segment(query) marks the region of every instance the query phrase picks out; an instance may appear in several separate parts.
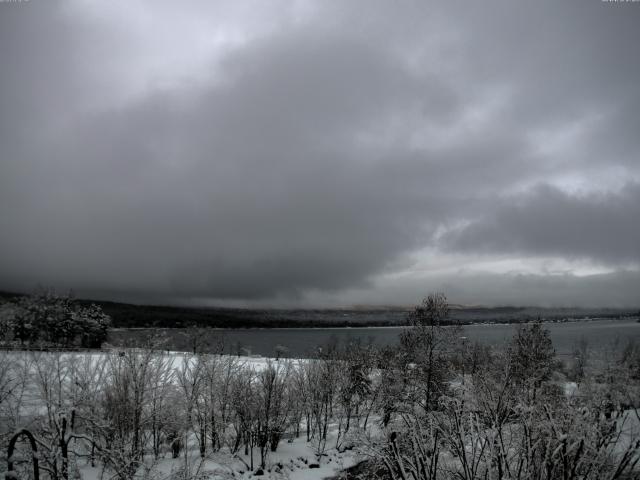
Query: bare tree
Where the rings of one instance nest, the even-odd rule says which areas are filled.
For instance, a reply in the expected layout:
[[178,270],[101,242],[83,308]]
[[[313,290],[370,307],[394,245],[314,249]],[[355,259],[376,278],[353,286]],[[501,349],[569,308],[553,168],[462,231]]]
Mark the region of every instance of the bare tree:
[[309,440],[313,443],[315,452],[319,459],[325,453],[327,441],[328,426],[332,415],[334,388],[336,384],[337,370],[337,363],[325,359],[323,360],[310,360],[304,364],[307,400],[306,404],[308,409],[307,420]]
[[340,352],[339,358],[335,361],[340,365],[337,371],[337,407],[334,411],[338,422],[338,431],[336,437],[336,448],[340,448],[344,439],[354,424],[358,428],[360,411],[371,393],[373,362],[373,357],[371,345],[366,346],[359,339],[349,342]]
[[245,367],[240,369],[233,382],[232,389],[232,395],[235,412],[233,424],[236,434],[234,444],[232,450],[234,453],[238,451],[241,445],[244,445],[244,454],[250,456],[250,464],[246,465],[251,469],[254,470],[254,448],[257,444],[258,436],[258,397],[255,385],[255,377],[256,373],[251,367]]
[[275,452],[290,420],[289,413],[290,408],[289,385],[290,374],[292,366],[291,362],[284,362],[274,363],[268,360],[266,367],[256,375],[257,411],[257,441],[261,457],[261,467],[265,468],[267,456],[269,451]]
[[105,467],[113,471],[116,477],[123,480],[132,477],[143,466],[147,435],[151,417],[149,413],[148,404],[153,389],[152,380],[153,367],[157,354],[151,350],[128,350],[120,352],[113,352],[108,357],[109,367],[105,385],[102,404],[103,426],[101,430],[101,442],[99,447]]
[[209,422],[209,431],[210,443],[213,451],[217,451],[225,444],[229,444],[227,429],[233,414],[233,385],[234,379],[241,369],[241,365],[237,358],[230,356],[209,356],[205,364],[205,393],[207,399]]

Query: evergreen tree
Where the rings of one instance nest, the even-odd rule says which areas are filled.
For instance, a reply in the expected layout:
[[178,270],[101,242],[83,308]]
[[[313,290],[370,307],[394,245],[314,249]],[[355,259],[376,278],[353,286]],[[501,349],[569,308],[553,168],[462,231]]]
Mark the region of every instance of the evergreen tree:
[[549,331],[543,327],[540,322],[519,326],[509,346],[509,356],[512,373],[512,377],[518,386],[529,394],[524,398],[535,401],[536,395],[543,383],[549,380],[552,374],[555,352]]

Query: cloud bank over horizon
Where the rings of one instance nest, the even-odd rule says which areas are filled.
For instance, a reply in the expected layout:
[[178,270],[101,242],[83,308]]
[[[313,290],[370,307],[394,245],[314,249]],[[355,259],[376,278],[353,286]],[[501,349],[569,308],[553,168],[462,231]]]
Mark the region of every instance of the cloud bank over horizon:
[[455,303],[635,307],[640,305],[640,124],[639,4],[592,1],[540,2],[361,2],[279,1],[268,6],[262,2],[146,2],[69,0],[33,1],[0,5],[0,289],[29,290],[39,283],[103,298],[170,303],[288,306],[414,303],[430,290],[444,291]]

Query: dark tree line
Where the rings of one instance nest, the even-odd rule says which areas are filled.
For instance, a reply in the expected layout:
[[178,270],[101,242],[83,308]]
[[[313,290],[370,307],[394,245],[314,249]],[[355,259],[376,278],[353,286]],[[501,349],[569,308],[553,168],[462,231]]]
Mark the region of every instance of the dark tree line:
[[51,291],[40,291],[29,296],[17,297],[0,305],[0,339],[8,343],[18,343],[22,346],[50,346],[94,348],[99,348],[106,339],[111,320],[109,316],[103,313],[102,309],[94,304],[85,305],[75,300],[70,295],[60,296]]

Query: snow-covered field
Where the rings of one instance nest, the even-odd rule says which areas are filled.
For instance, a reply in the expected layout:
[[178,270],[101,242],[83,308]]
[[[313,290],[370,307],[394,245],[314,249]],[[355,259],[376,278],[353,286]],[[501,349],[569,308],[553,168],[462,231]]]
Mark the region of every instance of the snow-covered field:
[[[285,441],[278,447],[278,451],[270,453],[265,470],[255,466],[252,471],[248,466],[251,459],[241,451],[237,457],[224,452],[209,455],[203,460],[194,447],[190,449],[187,458],[183,455],[176,459],[172,459],[169,451],[163,459],[148,462],[148,477],[159,480],[179,478],[179,473],[188,470],[191,475],[203,480],[244,479],[294,480],[320,480],[337,476],[339,472],[358,463],[362,458],[353,450],[341,452],[330,448],[323,457],[318,461],[313,449],[304,437],[290,441]],[[109,472],[104,472],[101,467],[92,467],[87,463],[78,467],[83,480],[105,480],[110,478]],[[335,438],[333,429],[328,438],[329,442]]]

